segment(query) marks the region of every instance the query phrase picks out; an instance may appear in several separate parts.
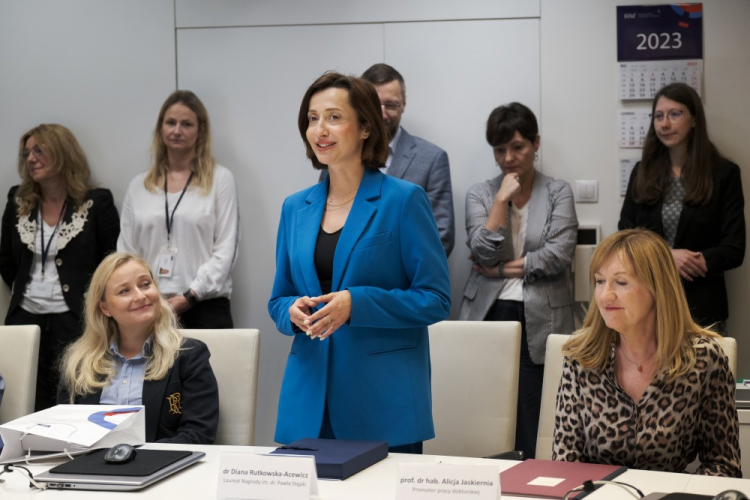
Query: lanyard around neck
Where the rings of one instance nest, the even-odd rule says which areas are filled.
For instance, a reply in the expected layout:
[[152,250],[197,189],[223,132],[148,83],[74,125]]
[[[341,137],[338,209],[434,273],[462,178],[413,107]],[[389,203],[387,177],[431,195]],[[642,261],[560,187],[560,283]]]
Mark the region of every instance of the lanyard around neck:
[[164,189],[165,195],[165,208],[166,222],[168,244],[170,242],[171,230],[173,226],[173,220],[176,210],[179,205],[193,178],[195,172],[191,172],[191,173],[172,211],[171,218],[170,216],[168,208],[167,174],[165,173]]
[[41,271],[41,278],[44,282],[45,269],[46,261],[48,256],[52,241],[56,233],[62,222],[67,204],[67,199],[63,204],[58,221],[57,222],[50,237],[45,249],[44,225],[45,225],[42,213],[42,207],[40,203],[39,210],[41,241],[41,262],[42,266]]

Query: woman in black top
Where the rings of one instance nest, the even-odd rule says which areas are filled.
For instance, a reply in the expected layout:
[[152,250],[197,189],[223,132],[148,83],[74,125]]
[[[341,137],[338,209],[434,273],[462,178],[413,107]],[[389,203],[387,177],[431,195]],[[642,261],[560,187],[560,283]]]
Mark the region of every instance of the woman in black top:
[[619,229],[643,227],[660,234],[670,247],[684,286],[691,313],[695,321],[702,326],[714,325],[715,330],[725,334],[728,315],[727,296],[723,273],[742,264],[745,251],[744,201],[739,167],[721,156],[708,137],[705,115],[699,96],[691,87],[680,82],[663,87],[654,98],[652,110],[653,119],[645,140],[642,158],[632,173],[618,224]]
[[39,353],[35,407],[36,411],[55,405],[58,378],[55,368],[61,351],[81,333],[81,315],[86,287],[93,272],[105,256],[115,249],[120,228],[118,215],[110,190],[93,187],[89,181],[90,171],[85,154],[71,131],[59,124],[42,124],[26,132],[20,139],[18,165],[21,184],[11,188],[2,221],[2,235],[0,241],[0,274],[12,291],[6,325],[38,324],[42,332]]

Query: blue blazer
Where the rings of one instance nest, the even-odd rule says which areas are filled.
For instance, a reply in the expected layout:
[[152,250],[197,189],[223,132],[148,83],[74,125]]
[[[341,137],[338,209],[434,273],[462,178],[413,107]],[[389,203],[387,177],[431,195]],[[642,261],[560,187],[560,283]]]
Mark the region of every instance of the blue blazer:
[[293,326],[288,309],[301,296],[320,296],[321,292],[313,257],[329,183],[323,182],[287,198],[283,205],[277,240],[276,275],[268,309],[279,331],[294,338],[288,358],[280,395],[275,441],[286,444],[304,437],[319,437],[326,403],[334,434],[341,439],[385,440],[393,447],[434,438],[431,403],[429,344],[427,326],[447,318],[450,312],[450,285],[447,261],[427,196],[419,186],[367,169],[338,242],[334,258],[332,291],[350,290],[352,303],[351,319],[324,341],[312,340]]
[[[387,170],[387,174],[419,185],[424,189],[430,201],[443,246],[448,257],[454,247],[455,233],[455,224],[452,187],[449,162],[447,153],[437,146],[425,140],[410,134],[401,126],[401,136],[392,156],[391,163]],[[324,181],[328,174],[327,170],[322,170],[318,180]]]

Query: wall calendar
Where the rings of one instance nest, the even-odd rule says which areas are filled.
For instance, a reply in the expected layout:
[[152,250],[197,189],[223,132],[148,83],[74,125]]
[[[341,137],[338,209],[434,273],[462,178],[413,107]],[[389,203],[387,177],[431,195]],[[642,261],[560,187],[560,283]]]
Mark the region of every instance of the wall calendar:
[[668,84],[678,82],[683,82],[695,89],[697,93],[701,95],[702,60],[674,60],[670,61],[654,61],[620,62],[620,100],[651,100],[659,89]]

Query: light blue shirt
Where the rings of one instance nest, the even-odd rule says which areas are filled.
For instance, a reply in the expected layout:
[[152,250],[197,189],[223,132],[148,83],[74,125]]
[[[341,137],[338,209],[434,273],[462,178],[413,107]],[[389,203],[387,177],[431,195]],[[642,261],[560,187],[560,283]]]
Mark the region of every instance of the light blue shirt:
[[151,353],[151,345],[152,339],[150,335],[144,344],[141,353],[128,360],[119,353],[117,341],[113,340],[110,346],[116,365],[116,373],[110,380],[110,384],[103,388],[99,404],[122,405],[142,405],[143,386],[146,366]]

